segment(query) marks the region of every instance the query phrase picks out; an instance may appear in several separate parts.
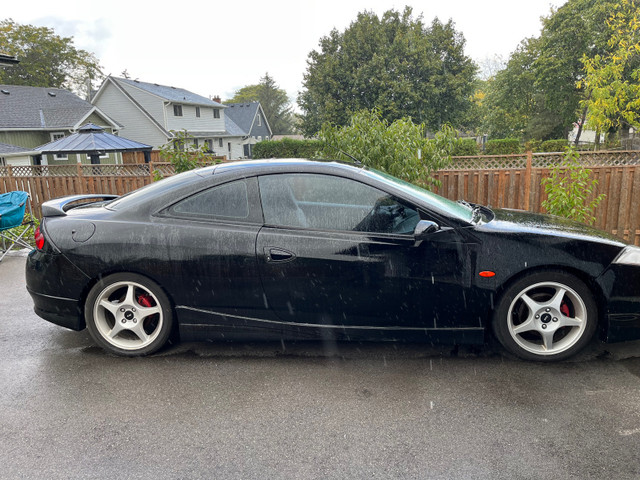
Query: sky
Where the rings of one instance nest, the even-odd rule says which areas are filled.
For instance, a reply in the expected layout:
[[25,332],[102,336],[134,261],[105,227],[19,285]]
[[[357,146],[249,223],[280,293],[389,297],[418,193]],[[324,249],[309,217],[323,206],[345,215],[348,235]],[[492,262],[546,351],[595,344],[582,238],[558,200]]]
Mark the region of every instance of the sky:
[[487,58],[501,58],[506,60],[524,38],[540,35],[541,17],[564,4],[567,0],[424,0],[420,1],[360,0],[282,0],[260,1],[183,0],[179,2],[141,2],[137,0],[114,0],[92,3],[67,0],[34,0],[27,2],[5,2],[0,19],[12,19],[18,23],[52,28],[58,36],[73,37],[75,47],[95,53],[105,74],[120,76],[125,69],[132,79],[183,88],[204,96],[219,96],[223,99],[232,97],[235,91],[246,85],[256,84],[267,71],[280,87],[286,90],[293,104],[301,89],[309,52],[319,49],[319,40],[335,29],[343,31],[356,19],[358,12],[368,10],[380,15],[390,9],[402,11],[406,5],[411,6],[415,17],[421,14],[426,25],[435,17],[446,23],[450,18],[466,40],[466,54],[480,64]]

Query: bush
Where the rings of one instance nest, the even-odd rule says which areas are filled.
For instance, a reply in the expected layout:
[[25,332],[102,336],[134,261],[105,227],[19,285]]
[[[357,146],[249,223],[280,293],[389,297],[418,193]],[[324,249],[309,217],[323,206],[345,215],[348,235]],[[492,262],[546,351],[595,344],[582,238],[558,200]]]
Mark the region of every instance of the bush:
[[283,140],[275,141],[271,140],[259,142],[253,146],[253,159],[282,158],[314,158],[322,143],[317,140],[297,140],[285,138]]
[[522,153],[522,148],[519,139],[511,138],[505,139],[496,139],[488,140],[486,146],[485,155],[498,155],[515,154]]
[[451,155],[454,156],[474,156],[479,155],[480,151],[478,144],[474,138],[459,138],[454,141],[453,149]]
[[542,184],[548,197],[541,205],[549,213],[592,225],[595,221],[594,210],[605,197],[603,193],[592,200],[588,201],[593,194],[598,182],[591,178],[591,171],[579,163],[579,154],[572,148],[567,148],[563,163],[551,169],[550,177],[542,180]]
[[538,150],[534,151],[545,152],[565,152],[565,151],[569,145],[568,141],[564,139],[557,139],[555,140],[549,140],[542,142]]
[[[408,118],[397,119],[391,123],[383,119],[379,109],[358,111],[350,117],[349,125],[339,126],[325,123],[319,133],[319,138],[324,142],[322,154],[332,156],[341,150],[359,160],[363,165],[375,168],[409,182],[428,188],[439,184],[433,173],[443,168],[450,163],[451,153],[455,139],[455,132],[452,127],[445,125],[435,135],[432,139],[425,138],[425,124],[415,124]],[[347,160],[347,156],[340,156],[342,160]]]

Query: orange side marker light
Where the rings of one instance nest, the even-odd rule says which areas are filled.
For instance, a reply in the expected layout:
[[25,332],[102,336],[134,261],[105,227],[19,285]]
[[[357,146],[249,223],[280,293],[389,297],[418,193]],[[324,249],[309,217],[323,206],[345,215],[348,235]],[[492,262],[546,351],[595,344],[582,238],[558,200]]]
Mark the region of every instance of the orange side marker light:
[[486,278],[490,278],[496,276],[495,272],[489,271],[483,271],[478,274],[482,277]]

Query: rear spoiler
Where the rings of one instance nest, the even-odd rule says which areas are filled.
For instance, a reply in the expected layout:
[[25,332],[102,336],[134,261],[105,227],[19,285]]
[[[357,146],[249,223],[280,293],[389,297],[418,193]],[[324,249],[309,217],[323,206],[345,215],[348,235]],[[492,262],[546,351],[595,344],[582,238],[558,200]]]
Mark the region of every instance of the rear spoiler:
[[79,205],[84,205],[106,200],[112,200],[119,197],[118,195],[102,194],[90,194],[86,195],[75,195],[63,197],[48,201],[43,203],[41,207],[42,217],[62,216],[66,215],[66,212],[75,206],[80,206],[78,205],[70,205],[71,203],[78,202],[83,202]]

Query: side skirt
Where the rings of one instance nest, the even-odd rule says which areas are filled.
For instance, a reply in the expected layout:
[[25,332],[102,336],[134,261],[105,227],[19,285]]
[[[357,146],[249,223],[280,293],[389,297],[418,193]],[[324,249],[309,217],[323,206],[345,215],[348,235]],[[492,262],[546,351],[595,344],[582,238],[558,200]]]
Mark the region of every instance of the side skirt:
[[349,341],[398,341],[452,344],[483,344],[485,337],[485,329],[480,327],[452,328],[426,328],[361,326],[300,324],[215,312],[177,305],[180,337],[182,341],[223,340],[268,340],[324,340],[331,339]]

